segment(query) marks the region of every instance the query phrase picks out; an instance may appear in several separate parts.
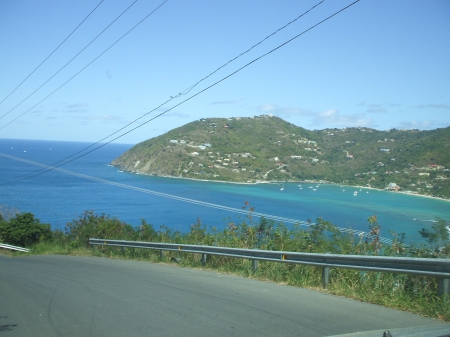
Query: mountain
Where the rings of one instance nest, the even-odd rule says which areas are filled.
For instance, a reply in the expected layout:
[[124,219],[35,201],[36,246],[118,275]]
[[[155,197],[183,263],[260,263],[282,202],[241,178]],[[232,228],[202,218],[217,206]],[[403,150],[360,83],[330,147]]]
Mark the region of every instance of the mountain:
[[394,129],[387,131],[381,131],[364,127],[339,129],[307,130],[270,115],[263,115],[254,117],[236,118],[207,118],[192,122],[161,135],[138,144],[110,163],[124,171],[142,174],[235,182],[300,181],[317,181],[403,191],[446,198],[450,198],[450,127],[428,131]]

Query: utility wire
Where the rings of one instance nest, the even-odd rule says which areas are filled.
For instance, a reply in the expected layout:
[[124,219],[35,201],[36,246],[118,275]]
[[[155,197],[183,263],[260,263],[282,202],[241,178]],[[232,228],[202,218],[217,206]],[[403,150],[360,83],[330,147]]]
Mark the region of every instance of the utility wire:
[[[247,50],[218,68],[213,72],[209,75],[205,77],[192,86],[187,89],[183,92],[174,97],[171,96],[168,100],[161,104],[157,107],[136,119],[114,132],[83,149],[51,165],[56,165],[59,167],[65,164],[57,165],[58,164],[83,152],[107,139],[121,131],[153,112],[160,108],[172,100],[176,98],[186,94],[190,91],[201,82],[225,66],[243,55],[283,29],[303,16],[308,13],[319,5],[325,1],[323,0],[311,8],[299,16],[260,41]],[[69,81],[76,76],[88,66],[97,59],[95,59],[76,74],[70,79],[48,96],[44,100],[58,90]],[[179,104],[172,108],[172,109],[181,104],[185,102],[186,100]],[[30,109],[30,110],[42,102],[41,101]],[[80,158],[82,156],[79,156],[72,160]],[[109,143],[114,140],[111,140],[105,144],[105,145]],[[103,53],[97,57],[98,59]],[[103,146],[103,145],[96,148],[97,149]],[[92,152],[91,150],[85,154]],[[67,164],[73,160],[66,162]],[[0,128],[0,130],[6,126]],[[126,134],[125,132],[122,136]],[[156,116],[159,117],[160,115]]]
[[11,92],[3,99],[0,103],[1,104],[12,94],[41,66],[44,63],[59,49],[72,34],[82,25],[97,8],[102,4],[104,0],[101,0],[99,4],[90,12],[74,30],[56,47],[39,65]]
[[[116,187],[123,188],[134,191],[158,196],[192,204],[236,213],[248,215],[249,211],[248,210],[229,207],[223,205],[210,203],[188,198],[182,197],[133,186],[120,183],[104,179],[94,177],[55,167],[51,167],[51,169],[62,173],[97,182],[99,183],[111,185]],[[296,224],[309,227],[316,224],[311,222],[288,218],[267,214],[252,211],[250,214],[256,217],[262,217],[283,223]],[[0,153],[0,156],[14,160],[20,161],[29,164],[46,168],[50,167],[44,164],[4,154]],[[372,234],[361,231],[347,228],[335,227],[342,232],[360,236],[362,237],[366,236],[368,237]],[[392,240],[381,237],[380,242],[392,244]]]
[[104,51],[79,71],[68,80],[61,85],[56,89],[40,101],[29,109],[2,127],[1,126],[0,131],[12,123],[31,110],[41,103],[60,89],[88,67],[110,49],[127,35],[139,25],[144,21],[164,4],[169,0],[165,0],[155,9],[145,17],[128,31],[117,40]]
[[250,51],[257,46],[277,33],[296,21],[324,2],[326,0],[322,0],[311,8],[305,12],[300,15],[296,18],[277,30],[260,41],[248,49],[218,68],[214,71],[194,84],[177,95],[172,98],[176,98],[182,95],[186,95],[188,93],[201,82],[208,78],[218,71],[237,59]]
[[[92,40],[79,52],[62,67],[48,79],[40,86],[35,90],[19,103],[7,112],[2,116],[0,118],[1,119],[7,115],[33,95],[59,73],[76,58],[86,49],[98,38],[112,25],[126,12],[139,0],[136,0],[128,7],[117,17],[102,31]],[[19,116],[19,117],[23,115],[23,114]]]
[[[56,166],[49,166],[50,168],[14,181],[19,181],[37,176],[52,170],[56,167],[60,167],[84,156],[98,149],[99,149],[133,131],[161,116],[202,93],[239,72],[245,68],[289,43],[338,14],[360,1],[357,0],[331,15],[297,35],[283,43],[275,48],[253,60],[243,66],[232,73],[186,99],[163,112],[146,121],[131,129],[112,139],[107,142],[101,144],[93,149]],[[137,120],[153,112],[171,100],[170,98],[169,100],[155,108],[139,118]],[[99,144],[99,141],[78,152],[75,155],[82,152],[95,145]],[[58,162],[59,163],[74,156],[74,154]],[[102,139],[103,140],[117,133],[117,131]],[[8,183],[6,182],[0,185]]]
[[[101,144],[93,149],[56,166],[54,167],[59,167],[82,157],[98,149],[103,147],[112,142],[135,130],[161,116],[213,87],[218,84],[234,75],[255,62],[270,54],[296,39],[304,34],[335,16],[361,0],[357,0],[336,12],[290,39],[278,46],[253,60],[216,82],[207,87],[170,108],[133,128],[112,139],[107,142]],[[51,168],[38,173],[18,180],[19,181],[25,179],[31,178],[49,171],[54,170]],[[170,98],[169,100],[150,111],[136,120],[136,121],[153,112],[171,100]],[[77,154],[95,145],[99,144],[100,141],[93,144],[78,152]],[[119,132],[117,131],[102,139],[103,140]],[[75,155],[72,155],[60,161],[61,162]]]

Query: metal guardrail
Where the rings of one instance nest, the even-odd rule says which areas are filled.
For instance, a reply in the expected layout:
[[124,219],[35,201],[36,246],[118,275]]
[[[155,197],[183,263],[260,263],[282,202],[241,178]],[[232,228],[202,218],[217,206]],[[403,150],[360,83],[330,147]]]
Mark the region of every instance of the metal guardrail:
[[438,293],[441,295],[449,295],[450,281],[450,259],[415,258],[399,257],[351,255],[327,254],[262,250],[254,249],[245,249],[210,246],[147,242],[118,240],[98,239],[92,238],[88,241],[93,245],[99,245],[134,248],[141,248],[159,250],[163,257],[163,251],[175,251],[189,253],[197,253],[202,254],[201,264],[206,264],[207,255],[215,255],[239,258],[244,258],[251,259],[253,268],[256,272],[258,260],[286,263],[292,263],[322,267],[322,284],[325,289],[329,283],[330,273],[330,268],[341,268],[385,272],[429,276],[438,278],[439,286]]
[[2,248],[12,250],[20,251],[25,252],[29,252],[30,250],[26,248],[15,246],[10,245],[6,244],[0,243],[0,248]]

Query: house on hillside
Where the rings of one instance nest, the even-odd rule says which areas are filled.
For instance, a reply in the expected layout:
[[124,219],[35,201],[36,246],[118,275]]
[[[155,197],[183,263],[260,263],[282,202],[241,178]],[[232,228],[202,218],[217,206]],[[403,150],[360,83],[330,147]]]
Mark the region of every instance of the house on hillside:
[[391,183],[393,182],[389,183],[387,187],[385,189],[389,191],[396,191],[396,192],[400,190],[400,186],[399,186],[395,183]]

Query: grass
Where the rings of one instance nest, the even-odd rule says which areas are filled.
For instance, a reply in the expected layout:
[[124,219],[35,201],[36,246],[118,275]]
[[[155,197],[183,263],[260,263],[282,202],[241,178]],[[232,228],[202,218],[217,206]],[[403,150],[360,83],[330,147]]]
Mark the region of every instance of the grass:
[[[323,290],[321,286],[321,268],[296,264],[259,261],[257,271],[252,270],[252,261],[245,259],[208,255],[206,266],[201,265],[201,254],[166,251],[162,259],[158,250],[99,246],[91,247],[88,242],[89,237],[135,241],[160,242],[242,248],[248,248],[300,252],[364,255],[377,255],[438,258],[450,256],[450,245],[440,250],[434,250],[424,247],[405,247],[399,239],[403,235],[394,235],[394,243],[390,246],[382,246],[379,241],[380,231],[376,217],[369,217],[369,229],[372,235],[364,240],[340,232],[331,223],[318,219],[316,224],[306,229],[295,226],[289,228],[280,223],[275,223],[261,219],[259,223],[254,223],[251,216],[252,208],[247,203],[248,217],[239,224],[230,223],[226,229],[219,231],[214,228],[208,229],[199,221],[192,225],[188,233],[180,233],[164,226],[156,230],[143,220],[142,225],[136,228],[104,215],[96,215],[92,212],[87,212],[67,225],[66,233],[55,232],[52,239],[35,244],[31,247],[31,253],[12,252],[7,254],[13,256],[36,254],[42,255],[49,254],[102,257],[143,261],[154,263],[167,263],[190,268],[200,268],[294,286],[308,288],[383,306],[394,309],[407,311],[445,321],[450,322],[450,299],[437,296],[437,282],[436,278],[399,274],[360,271],[351,269],[331,269],[329,289]],[[441,239],[436,233],[429,233],[430,243]],[[445,221],[439,225],[446,226]]]

